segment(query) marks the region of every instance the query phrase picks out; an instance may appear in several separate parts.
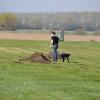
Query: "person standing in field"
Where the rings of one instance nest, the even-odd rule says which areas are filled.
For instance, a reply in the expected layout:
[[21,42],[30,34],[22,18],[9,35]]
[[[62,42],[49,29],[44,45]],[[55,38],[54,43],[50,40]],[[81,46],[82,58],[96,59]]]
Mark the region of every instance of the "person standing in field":
[[64,41],[64,31],[62,30],[60,34],[61,36],[61,40]]
[[57,37],[55,32],[52,32],[51,41],[51,45],[50,46],[52,49],[52,60],[55,62],[57,62],[58,58],[58,54],[57,50],[58,48],[59,38]]
[[63,29],[59,35],[58,34],[59,40],[60,41],[64,41],[64,32]]

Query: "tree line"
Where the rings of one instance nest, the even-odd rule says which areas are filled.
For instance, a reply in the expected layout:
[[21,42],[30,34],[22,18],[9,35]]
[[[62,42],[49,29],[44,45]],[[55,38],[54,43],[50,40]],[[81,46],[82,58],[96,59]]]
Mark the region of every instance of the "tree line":
[[1,13],[0,16],[0,30],[15,30],[16,28],[16,21],[17,19],[15,14],[11,13]]
[[55,30],[59,30],[63,28],[65,30],[70,31],[81,30],[88,31],[92,31],[99,30],[100,28],[100,12],[59,12],[55,13],[0,13],[0,30],[9,30],[11,31],[19,29],[28,29],[43,30],[43,29],[47,30],[51,29]]

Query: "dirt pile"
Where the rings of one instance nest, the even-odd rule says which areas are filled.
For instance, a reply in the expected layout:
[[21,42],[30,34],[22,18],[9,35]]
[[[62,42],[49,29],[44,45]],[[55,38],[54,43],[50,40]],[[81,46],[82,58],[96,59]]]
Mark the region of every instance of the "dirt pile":
[[20,61],[29,61],[33,62],[46,63],[50,63],[51,61],[47,56],[42,53],[34,53],[28,57],[20,59]]

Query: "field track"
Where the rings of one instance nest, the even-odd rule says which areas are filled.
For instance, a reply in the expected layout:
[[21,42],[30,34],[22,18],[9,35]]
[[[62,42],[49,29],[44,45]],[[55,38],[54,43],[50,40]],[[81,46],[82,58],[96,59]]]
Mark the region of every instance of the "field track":
[[[15,33],[8,33],[4,32],[6,33],[0,32],[0,39],[6,39],[10,40],[8,39],[13,40],[11,39],[18,40],[50,40],[50,35],[48,34],[42,34],[44,35],[40,34],[32,34],[28,33],[30,34],[26,33],[19,33],[21,34],[17,33],[19,34]],[[65,35],[65,41],[96,41],[100,42],[100,36],[89,36],[75,35]]]

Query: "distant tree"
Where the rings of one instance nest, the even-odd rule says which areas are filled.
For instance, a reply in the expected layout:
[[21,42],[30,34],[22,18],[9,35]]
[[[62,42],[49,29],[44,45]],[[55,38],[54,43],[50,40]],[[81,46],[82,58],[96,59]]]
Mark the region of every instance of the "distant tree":
[[15,30],[16,28],[16,15],[13,13],[4,13],[0,14],[0,24],[1,30]]

